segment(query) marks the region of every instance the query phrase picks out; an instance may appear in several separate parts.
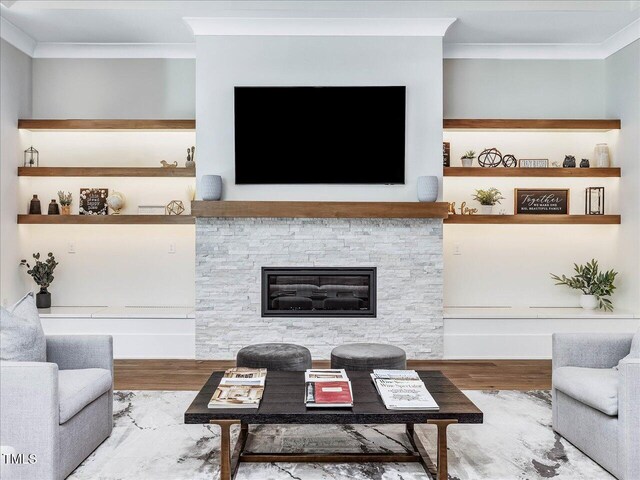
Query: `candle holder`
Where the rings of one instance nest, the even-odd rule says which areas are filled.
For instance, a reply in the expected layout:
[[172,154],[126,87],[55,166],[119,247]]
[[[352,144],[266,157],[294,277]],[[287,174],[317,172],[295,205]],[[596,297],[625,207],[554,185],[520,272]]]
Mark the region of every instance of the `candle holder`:
[[39,163],[39,152],[31,146],[24,151],[24,167],[38,167]]

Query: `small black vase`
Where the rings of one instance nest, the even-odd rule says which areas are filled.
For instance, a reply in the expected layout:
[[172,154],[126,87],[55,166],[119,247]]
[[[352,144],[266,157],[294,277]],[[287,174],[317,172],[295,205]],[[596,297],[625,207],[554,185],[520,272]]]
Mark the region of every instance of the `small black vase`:
[[42,309],[51,307],[51,295],[46,288],[41,288],[39,293],[36,296],[36,304],[37,308]]
[[48,215],[58,215],[60,214],[59,205],[57,204],[55,199],[52,199],[50,205],[49,203],[48,211]]
[[41,203],[37,195],[34,194],[32,199],[30,202],[29,210],[29,214],[33,215],[37,214],[37,215],[41,214]]

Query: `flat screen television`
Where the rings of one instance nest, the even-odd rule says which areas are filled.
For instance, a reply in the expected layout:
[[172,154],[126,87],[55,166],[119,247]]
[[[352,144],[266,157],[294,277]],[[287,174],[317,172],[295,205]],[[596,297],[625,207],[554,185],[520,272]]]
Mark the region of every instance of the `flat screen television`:
[[405,118],[406,88],[402,86],[375,86],[371,87],[235,87],[234,103],[235,109],[235,184],[405,184]]

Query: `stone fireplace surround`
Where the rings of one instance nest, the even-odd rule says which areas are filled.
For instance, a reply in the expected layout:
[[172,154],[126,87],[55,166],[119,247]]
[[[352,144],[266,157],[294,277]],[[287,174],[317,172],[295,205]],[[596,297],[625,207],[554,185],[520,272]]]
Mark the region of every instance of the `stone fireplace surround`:
[[[374,342],[395,344],[406,350],[408,358],[443,358],[443,253],[442,236],[443,226],[441,218],[287,218],[199,215],[194,201],[196,220],[196,359],[234,359],[237,351],[245,345],[266,342],[287,342],[307,346],[315,359],[328,359],[332,348],[343,343],[360,342]],[[261,317],[261,294],[262,266],[284,266],[307,267],[377,267],[377,314],[376,318],[322,317]]]

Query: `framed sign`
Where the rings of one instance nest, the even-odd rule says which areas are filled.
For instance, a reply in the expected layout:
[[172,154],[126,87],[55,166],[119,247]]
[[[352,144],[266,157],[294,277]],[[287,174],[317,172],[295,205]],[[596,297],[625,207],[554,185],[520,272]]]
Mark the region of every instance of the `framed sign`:
[[517,187],[514,191],[514,214],[558,214],[569,215],[569,203],[570,189],[519,189]]
[[520,159],[518,165],[521,168],[548,168],[548,164],[549,160],[547,159]]
[[79,211],[79,215],[108,215],[108,208],[106,200],[108,196],[108,189],[100,188],[81,188],[80,192]]

